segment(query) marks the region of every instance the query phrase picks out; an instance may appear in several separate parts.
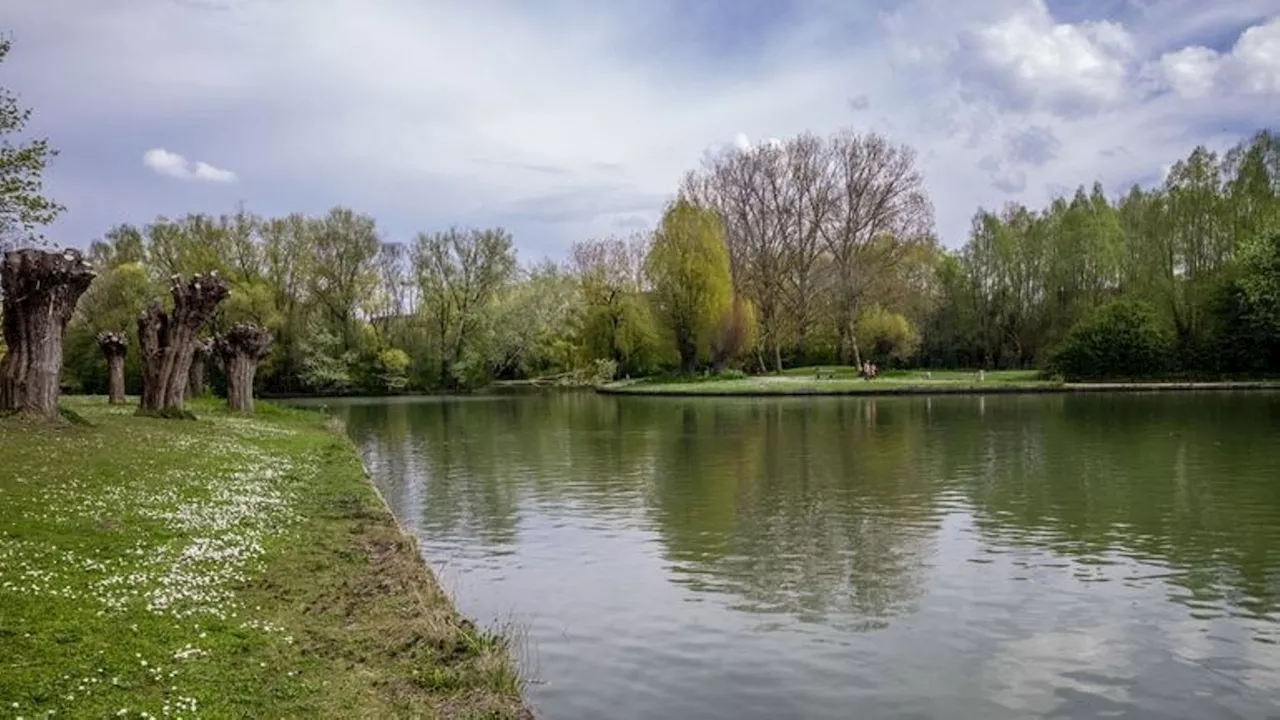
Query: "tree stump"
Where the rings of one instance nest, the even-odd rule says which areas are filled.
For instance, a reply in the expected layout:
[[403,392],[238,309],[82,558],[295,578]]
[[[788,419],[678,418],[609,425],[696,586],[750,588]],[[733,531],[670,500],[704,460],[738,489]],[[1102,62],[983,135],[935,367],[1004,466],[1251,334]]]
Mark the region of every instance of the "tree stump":
[[272,336],[266,329],[254,324],[242,323],[234,326],[216,340],[216,348],[226,368],[228,408],[234,411],[249,413],[254,412],[253,385],[258,364],[267,355],[272,343]]
[[188,378],[188,387],[187,394],[191,397],[199,397],[205,393],[206,361],[213,352],[213,339],[204,339],[196,341]]
[[45,421],[59,420],[58,402],[63,354],[63,337],[78,300],[94,279],[95,272],[79,251],[67,250],[63,252],[23,249],[5,253],[0,264],[0,292],[3,296],[3,335],[8,351],[0,361],[0,412],[20,412]]
[[108,386],[109,404],[123,404],[125,400],[125,390],[124,363],[127,350],[127,336],[123,333],[104,331],[97,335],[97,341],[107,360],[108,366],[109,381]]
[[196,341],[195,336],[211,319],[219,304],[230,293],[226,282],[214,272],[207,275],[196,274],[187,281],[176,275],[171,279],[171,293],[175,305],[171,315],[157,301],[153,301],[138,318],[138,325],[143,385],[140,411],[162,415],[185,416],[184,406]]

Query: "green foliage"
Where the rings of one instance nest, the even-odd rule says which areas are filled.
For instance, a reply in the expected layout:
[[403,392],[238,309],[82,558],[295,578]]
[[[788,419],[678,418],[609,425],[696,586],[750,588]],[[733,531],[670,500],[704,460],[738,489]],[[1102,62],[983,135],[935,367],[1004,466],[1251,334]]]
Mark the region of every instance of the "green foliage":
[[446,388],[472,387],[484,383],[489,375],[490,368],[484,353],[476,345],[476,337],[483,334],[492,320],[491,313],[493,304],[517,272],[517,264],[511,236],[502,228],[465,230],[456,227],[432,235],[418,234],[412,250],[412,263],[419,290],[439,354],[439,383]]
[[673,338],[683,372],[692,372],[700,355],[706,353],[711,334],[732,303],[733,294],[728,252],[724,239],[724,227],[717,213],[680,198],[667,208],[645,263],[646,272],[653,288],[652,296],[655,309]]
[[1071,328],[1063,342],[1054,352],[1048,366],[1049,370],[1069,380],[1130,379],[1157,376],[1170,370],[1173,338],[1149,303],[1138,301],[1116,301],[1099,307]]
[[106,392],[108,379],[107,365],[96,339],[100,331],[123,332],[129,341],[125,359],[126,390],[131,393],[139,393],[140,371],[137,337],[137,315],[148,300],[161,292],[150,280],[144,265],[131,261],[101,268],[97,277],[80,299],[64,338],[64,379],[76,391],[100,394]]
[[300,357],[299,379],[301,386],[314,393],[340,395],[349,393],[355,386],[352,376],[352,370],[357,357],[352,353],[342,351],[342,340],[326,329],[316,329],[300,345]]
[[1241,250],[1242,273],[1240,279],[1240,286],[1256,314],[1256,319],[1276,331],[1280,331],[1280,229],[1270,228],[1245,241]]
[[377,357],[377,363],[379,371],[379,378],[384,390],[392,393],[404,391],[408,383],[406,374],[411,362],[407,353],[397,348],[390,348],[379,353]]
[[901,364],[915,353],[920,343],[919,335],[908,318],[900,314],[892,312],[878,305],[872,305],[861,312],[857,322],[857,330],[858,336],[865,347],[866,357],[880,365]]
[[[31,116],[31,110],[20,106],[17,97],[10,91],[0,86],[0,251],[8,246],[41,239],[36,228],[51,223],[65,208],[44,195],[43,175],[50,160],[58,154],[46,139],[21,139],[25,127]],[[0,36],[0,64],[4,61],[11,48],[11,40]]]

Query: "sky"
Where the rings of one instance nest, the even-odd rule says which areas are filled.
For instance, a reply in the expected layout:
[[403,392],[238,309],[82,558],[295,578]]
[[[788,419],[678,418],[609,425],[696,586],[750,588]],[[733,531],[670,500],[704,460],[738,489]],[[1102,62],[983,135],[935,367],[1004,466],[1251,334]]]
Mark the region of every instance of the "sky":
[[846,129],[877,132],[916,151],[943,244],[961,246],[976,210],[1015,201],[1034,206],[1098,180],[1112,193],[1160,181],[1167,167],[1200,143],[1221,151],[1280,118],[1280,0],[773,0],[110,0],[6,0],[0,4],[0,27],[14,42],[0,81],[35,111],[27,131],[50,139],[60,152],[45,176],[49,193],[69,209],[44,235],[56,244],[84,247],[114,225],[194,212],[229,213],[240,201],[257,214],[320,213],[339,203],[374,216],[387,242],[454,226],[505,226],[525,259],[562,258],[573,241],[652,227],[683,176],[716,147]]

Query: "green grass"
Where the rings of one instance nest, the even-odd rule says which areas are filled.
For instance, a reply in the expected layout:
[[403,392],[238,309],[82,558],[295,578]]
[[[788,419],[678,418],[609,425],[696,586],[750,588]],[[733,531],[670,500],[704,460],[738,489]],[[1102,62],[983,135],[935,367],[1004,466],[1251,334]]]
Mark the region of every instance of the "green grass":
[[135,416],[133,406],[108,406],[103,398],[70,398],[66,409],[88,423],[38,427],[8,417],[0,425],[0,717],[415,717],[502,718],[522,716],[521,685],[507,634],[480,629],[461,617],[365,478],[353,446],[318,414],[262,405],[256,418],[230,417],[210,402],[195,403],[195,423]]
[[976,371],[943,371],[901,370],[882,371],[876,380],[869,382],[859,377],[856,368],[848,366],[813,366],[785,370],[781,375],[769,375],[730,379],[712,377],[675,379],[663,377],[611,384],[604,387],[604,391],[631,394],[680,395],[803,395],[826,394],[838,395],[912,393],[949,393],[985,390],[1015,390],[1053,387],[1060,384],[1040,379],[1036,371],[993,371],[984,373],[984,379],[979,383]]
[[[893,382],[918,384],[939,383],[977,383],[977,370],[881,370],[875,382]],[[850,366],[836,366],[813,366],[787,369],[781,374],[786,377],[815,378],[819,370],[825,375],[832,372],[835,379],[861,380],[857,368]],[[1043,381],[1036,370],[999,370],[985,372],[983,383],[1034,383]]]

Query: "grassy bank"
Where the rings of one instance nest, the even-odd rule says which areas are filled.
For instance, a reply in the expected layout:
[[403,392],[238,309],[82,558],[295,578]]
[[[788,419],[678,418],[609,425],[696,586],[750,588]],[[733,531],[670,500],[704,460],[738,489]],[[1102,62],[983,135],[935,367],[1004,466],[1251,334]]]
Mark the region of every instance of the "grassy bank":
[[326,426],[322,415],[262,405],[257,419],[233,418],[209,406],[195,406],[202,419],[192,422],[133,417],[133,407],[110,408],[101,398],[71,398],[65,404],[92,424],[41,428],[0,420],[0,717],[419,717],[498,718],[521,716],[520,684],[505,637],[482,630],[459,616],[371,486],[349,441]]
[[986,371],[980,381],[975,371],[886,371],[873,381],[862,380],[853,367],[810,367],[785,370],[781,375],[720,378],[658,378],[616,382],[599,386],[596,391],[608,394],[670,396],[752,396],[997,394],[1006,393],[1203,390],[1248,389],[1280,389],[1280,382],[1267,380],[1222,382],[1162,381],[1140,382],[1072,383],[1041,379],[1035,371]]

